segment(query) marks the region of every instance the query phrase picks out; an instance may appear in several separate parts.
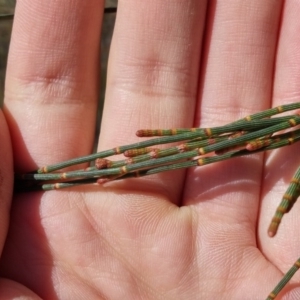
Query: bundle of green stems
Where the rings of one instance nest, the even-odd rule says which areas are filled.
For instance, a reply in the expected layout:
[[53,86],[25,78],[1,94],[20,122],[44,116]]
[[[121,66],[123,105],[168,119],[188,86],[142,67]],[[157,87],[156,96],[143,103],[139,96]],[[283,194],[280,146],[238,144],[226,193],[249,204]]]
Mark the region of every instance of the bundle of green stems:
[[[152,138],[140,142],[122,146],[47,166],[42,167],[35,171],[25,174],[16,174],[15,187],[16,192],[22,192],[38,190],[49,190],[69,188],[81,185],[92,184],[101,185],[111,181],[144,176],[183,168],[198,167],[237,157],[284,147],[300,141],[300,114],[295,113],[290,115],[278,116],[278,114],[290,111],[294,111],[300,108],[300,101],[259,112],[223,126],[208,128],[138,130],[136,136]],[[300,167],[296,172],[273,217],[268,232],[269,236],[273,237],[276,233],[282,218],[290,210],[300,194]],[[268,297],[273,300],[300,267],[300,257]],[[90,167],[65,172],[65,168],[76,165],[80,165],[83,163],[90,163]],[[123,159],[111,160],[107,157],[123,154]],[[172,146],[166,147],[171,142]],[[165,146],[159,149],[160,145]]]

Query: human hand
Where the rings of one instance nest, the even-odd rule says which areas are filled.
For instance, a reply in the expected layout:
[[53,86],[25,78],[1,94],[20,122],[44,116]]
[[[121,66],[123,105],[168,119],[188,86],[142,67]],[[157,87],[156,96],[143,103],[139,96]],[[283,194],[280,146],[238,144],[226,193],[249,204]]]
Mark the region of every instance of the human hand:
[[[41,166],[90,153],[93,145],[97,105],[97,78],[99,42],[103,2],[94,0],[54,2],[42,0],[18,1],[7,72],[5,114],[10,136],[7,131],[4,117],[0,115],[1,162],[0,169],[3,179],[1,187],[1,230],[0,299],[11,299],[17,296],[51,299],[264,299],[288,268],[300,255],[300,240],[294,232],[300,224],[297,204],[282,224],[276,237],[272,239],[266,235],[269,222],[295,168],[297,145],[278,151],[266,159],[261,155],[238,158],[205,167],[116,182],[105,186],[88,186],[69,190],[21,194],[14,194],[7,238],[3,247],[7,229],[12,179],[10,148],[11,141],[16,172],[26,172]],[[300,4],[296,1],[266,1],[189,1],[183,0],[119,1],[118,14],[110,56],[105,108],[99,145],[101,150],[137,141],[133,134],[139,128],[206,127],[221,125],[266,108],[299,100],[299,16]],[[298,299],[300,291],[296,284],[284,289],[291,299]]]

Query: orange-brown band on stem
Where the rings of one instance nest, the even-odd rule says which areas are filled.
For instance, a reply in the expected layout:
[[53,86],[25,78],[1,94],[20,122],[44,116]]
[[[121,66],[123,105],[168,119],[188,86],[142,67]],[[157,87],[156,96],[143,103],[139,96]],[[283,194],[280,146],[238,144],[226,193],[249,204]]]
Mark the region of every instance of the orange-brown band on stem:
[[100,169],[104,169],[109,167],[111,163],[111,161],[107,159],[99,158],[97,159],[96,159],[95,163],[95,167],[100,170]]
[[112,150],[116,153],[114,154],[121,154],[122,153],[120,147],[117,147]]

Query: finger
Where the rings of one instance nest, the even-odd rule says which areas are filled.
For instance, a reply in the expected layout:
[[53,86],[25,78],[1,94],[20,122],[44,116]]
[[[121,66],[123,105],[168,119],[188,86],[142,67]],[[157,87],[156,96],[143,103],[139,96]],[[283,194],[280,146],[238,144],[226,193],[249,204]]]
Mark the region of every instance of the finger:
[[9,221],[10,203],[11,203],[13,180],[13,172],[12,159],[11,146],[9,136],[9,132],[2,112],[0,109],[0,142],[1,140],[0,155],[1,159],[0,160],[0,257],[2,252],[3,247],[7,233]]
[[[145,128],[188,127],[192,125],[197,91],[198,75],[206,2],[193,0],[185,1],[176,0],[163,2],[158,0],[142,2],[130,0],[132,1],[118,1],[118,12],[110,55],[106,99],[101,131],[101,138],[99,146],[101,149],[114,147],[118,145],[127,144],[137,141],[134,135],[137,129]],[[153,177],[156,186],[161,186],[169,197],[172,193],[173,202],[179,194],[181,187],[179,183],[182,178],[182,172],[175,174],[169,174]],[[140,184],[149,179],[139,179]]]
[[[201,101],[196,111],[196,125],[207,127],[222,125],[257,111],[268,108],[271,104],[273,73],[278,31],[282,6],[281,1],[253,1],[249,2],[241,1],[232,1],[229,5],[223,1],[210,2],[204,54],[204,65],[202,66]],[[188,172],[187,182],[185,186],[184,205],[194,204],[199,216],[199,230],[198,235],[202,237],[204,244],[210,245],[215,252],[222,253],[223,261],[231,262],[235,269],[234,274],[250,274],[249,263],[251,259],[251,270],[263,265],[261,257],[256,249],[256,239],[255,235],[260,193],[260,183],[262,172],[262,156],[249,156],[232,160],[205,167],[199,167]],[[216,270],[216,262],[209,259],[212,253],[208,251],[206,258],[201,258],[205,263],[205,275],[211,278]],[[222,278],[228,278],[227,268],[218,268]]]
[[[269,259],[283,272],[287,271],[300,255],[300,240],[296,230],[300,225],[299,215],[300,211],[299,203],[296,203],[293,208],[288,214],[284,216],[279,228],[277,235],[273,238],[266,238],[268,227],[286,189],[293,175],[300,164],[299,149],[299,143],[292,146],[270,153],[266,161],[266,167],[264,175],[264,187],[262,192],[263,200],[261,211],[261,220],[259,228],[260,238],[262,245],[262,249]],[[286,1],[284,7],[277,54],[276,65],[273,106],[295,102],[299,102],[300,90],[299,84],[300,78],[300,57],[299,53],[300,45],[300,39],[298,33],[300,29],[300,21],[298,16],[300,11],[300,3],[297,1]],[[298,273],[296,278],[300,278]]]
[[0,278],[1,299],[20,299],[24,298],[30,300],[40,300],[41,298],[24,286],[16,282],[12,281],[8,279]]
[[67,0],[62,3],[58,2],[22,0],[17,3],[8,63],[5,96],[5,112],[10,128],[17,169],[29,170],[42,165],[85,154],[91,151],[92,146],[96,112],[99,41],[103,8],[103,1],[92,0],[83,2]]
[[[273,67],[281,8],[280,2],[268,1],[251,1],[253,2],[236,1],[229,6],[219,0],[210,10],[210,24],[208,29],[211,33],[207,41],[206,54],[205,77],[202,84],[202,101],[197,110],[196,122],[204,126],[213,126],[227,123],[251,113],[267,108],[270,104],[272,92]],[[187,186],[187,203],[199,203],[199,209],[209,208],[210,205],[214,206],[221,201],[236,208],[234,215],[239,205],[244,206],[243,210],[247,209],[254,225],[258,202],[252,199],[259,199],[259,184],[261,173],[261,162],[256,155],[255,157],[236,159],[207,168],[198,168],[190,173],[190,181]],[[236,196],[230,202],[226,200],[234,190]],[[200,177],[205,175],[205,183],[199,184]],[[211,199],[213,200],[203,203],[201,199]],[[240,201],[240,195],[244,197]]]

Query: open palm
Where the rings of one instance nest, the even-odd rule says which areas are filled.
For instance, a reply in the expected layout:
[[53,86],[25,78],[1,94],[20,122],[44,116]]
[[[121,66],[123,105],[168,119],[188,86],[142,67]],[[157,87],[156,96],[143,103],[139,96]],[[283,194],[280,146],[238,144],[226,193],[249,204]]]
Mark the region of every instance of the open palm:
[[[71,190],[15,194],[12,199],[12,151],[15,171],[20,172],[31,171],[37,167],[90,153],[94,142],[94,131],[97,109],[97,83],[99,42],[103,5],[99,0],[54,2],[43,0],[18,0],[8,64],[4,113],[0,115],[0,177],[1,217],[0,240],[2,252],[0,263],[0,299],[10,299],[22,295],[34,299],[160,299],[264,299],[291,264],[300,256],[299,215],[300,208],[298,204],[285,219],[275,239],[267,237],[267,227],[292,174],[300,160],[296,145],[279,151],[267,157],[260,155],[238,158],[211,166],[112,183],[106,186],[88,186]],[[300,5],[298,1],[243,1],[154,0],[150,1],[119,0],[118,13],[110,55],[106,100],[99,144],[101,150],[138,141],[133,132],[141,128],[163,128],[220,125],[257,111],[285,103],[299,101],[300,63],[299,15]],[[281,295],[289,295],[289,299],[300,299],[299,274]]]

